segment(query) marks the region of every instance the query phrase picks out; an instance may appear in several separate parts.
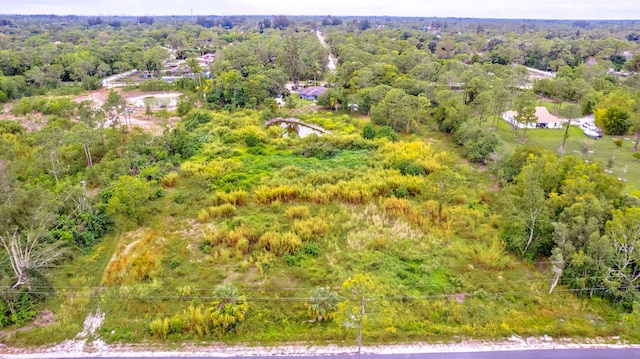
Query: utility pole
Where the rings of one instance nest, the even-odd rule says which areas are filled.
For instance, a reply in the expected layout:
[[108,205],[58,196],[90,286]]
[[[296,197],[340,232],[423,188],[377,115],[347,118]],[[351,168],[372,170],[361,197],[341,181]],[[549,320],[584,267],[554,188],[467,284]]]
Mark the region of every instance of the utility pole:
[[360,300],[360,306],[361,306],[360,310],[359,327],[359,331],[357,340],[358,344],[358,350],[357,355],[359,359],[361,356],[361,351],[363,335],[363,324],[365,313],[365,298],[363,293]]

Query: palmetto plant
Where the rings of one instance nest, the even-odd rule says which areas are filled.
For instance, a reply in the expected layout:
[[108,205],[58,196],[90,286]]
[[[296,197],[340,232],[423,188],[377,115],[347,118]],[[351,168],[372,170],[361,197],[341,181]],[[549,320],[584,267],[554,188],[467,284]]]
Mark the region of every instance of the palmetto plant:
[[329,320],[333,318],[336,310],[338,309],[339,297],[336,292],[331,291],[329,287],[317,287],[311,292],[308,304],[309,314],[313,319],[318,321]]
[[232,329],[237,323],[241,322],[245,319],[248,308],[248,304],[245,296],[240,294],[237,288],[233,284],[228,283],[217,286],[214,291],[214,296],[216,297],[210,310],[211,321],[214,326],[220,326],[224,329]]

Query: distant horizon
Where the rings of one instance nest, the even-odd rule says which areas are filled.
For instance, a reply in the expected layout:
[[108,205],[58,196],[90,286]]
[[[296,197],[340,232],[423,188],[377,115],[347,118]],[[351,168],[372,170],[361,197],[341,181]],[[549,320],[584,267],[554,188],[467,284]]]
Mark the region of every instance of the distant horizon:
[[284,14],[280,13],[268,14],[207,14],[203,13],[199,14],[145,14],[110,14],[106,13],[90,14],[76,14],[72,13],[66,14],[40,13],[0,13],[0,16],[13,16],[42,17],[50,16],[63,17],[71,16],[84,17],[106,17],[129,18],[134,18],[146,16],[163,18],[164,17],[178,17],[182,18],[197,17],[218,17],[235,16],[258,17],[272,17],[276,16],[297,17],[313,17],[322,18],[326,17],[351,18],[396,18],[417,19],[421,18],[430,19],[456,19],[479,20],[511,20],[516,21],[520,20],[531,21],[592,21],[601,22],[614,21],[631,22],[640,21],[640,19],[624,18],[618,18],[614,19],[610,18],[526,18],[488,17],[449,16],[427,16],[395,15],[361,15],[347,14],[343,15],[327,14],[323,15],[309,14]]
[[532,2],[525,0],[485,0],[480,4],[474,0],[430,1],[404,0],[385,1],[381,0],[326,0],[315,3],[306,3],[288,0],[272,0],[268,2],[260,0],[156,0],[152,2],[145,0],[24,0],[3,5],[3,15],[116,16],[271,16],[275,15],[298,16],[376,17],[449,18],[524,20],[590,20],[595,21],[618,20],[635,21],[640,17],[640,0],[612,0],[605,2],[598,0],[539,0]]

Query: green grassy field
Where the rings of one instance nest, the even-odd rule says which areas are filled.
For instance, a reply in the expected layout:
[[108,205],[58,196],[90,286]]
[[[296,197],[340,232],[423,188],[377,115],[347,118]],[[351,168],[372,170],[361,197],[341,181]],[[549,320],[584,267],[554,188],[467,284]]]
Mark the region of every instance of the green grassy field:
[[[540,146],[561,156],[570,154],[581,157],[586,161],[593,161],[601,163],[604,168],[608,168],[610,160],[614,163],[610,168],[612,176],[620,179],[636,189],[640,188],[640,163],[633,158],[635,141],[635,136],[605,136],[597,140],[587,137],[579,127],[575,126],[570,127],[564,155],[558,152],[562,144],[565,131],[564,129],[528,129],[526,133],[527,139],[525,145],[520,142],[522,132],[521,128],[518,137],[514,137],[514,130],[512,125],[500,119],[496,133],[501,141],[501,152],[508,153],[521,146]],[[623,141],[622,147],[618,149],[613,140],[620,137]]]

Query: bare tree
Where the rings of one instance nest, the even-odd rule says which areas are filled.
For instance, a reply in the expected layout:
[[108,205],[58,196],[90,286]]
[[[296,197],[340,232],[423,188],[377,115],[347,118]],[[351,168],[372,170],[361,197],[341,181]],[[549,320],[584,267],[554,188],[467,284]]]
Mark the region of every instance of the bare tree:
[[49,266],[62,256],[65,253],[64,242],[60,241],[49,243],[44,240],[54,219],[54,215],[44,209],[40,208],[33,219],[31,228],[21,231],[17,228],[12,233],[8,231],[0,235],[0,244],[7,254],[12,270],[16,277],[16,282],[13,286],[14,289],[24,284],[32,292],[31,284],[27,273],[30,270],[38,270]]
[[114,125],[121,127],[121,115],[124,114],[125,123],[125,127],[130,127],[127,108],[127,104],[125,99],[117,92],[115,90],[111,89],[109,93],[107,101],[103,104],[102,108],[104,112],[107,117],[112,123]]
[[624,292],[636,290],[640,284],[640,208],[628,208],[624,210],[617,210],[613,211],[613,219],[607,223],[607,229],[615,252],[612,265],[609,270],[609,279],[620,283]]
[[553,277],[552,282],[550,288],[549,294],[551,294],[557,285],[561,277],[566,263],[561,249],[555,246],[552,251],[552,256],[550,257],[550,261],[552,265],[551,270],[550,270]]
[[547,200],[541,184],[541,177],[544,172],[544,160],[536,158],[531,158],[526,166],[523,167],[516,183],[510,186],[506,193],[508,202],[512,208],[514,214],[524,225],[528,233],[527,238],[522,238],[517,245],[521,252],[521,255],[525,255],[531,245],[536,242],[540,235],[538,230],[540,226],[547,218]]

